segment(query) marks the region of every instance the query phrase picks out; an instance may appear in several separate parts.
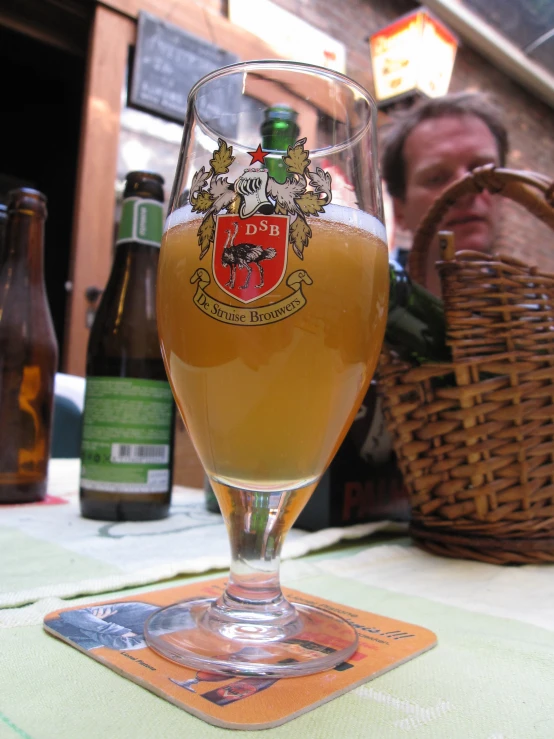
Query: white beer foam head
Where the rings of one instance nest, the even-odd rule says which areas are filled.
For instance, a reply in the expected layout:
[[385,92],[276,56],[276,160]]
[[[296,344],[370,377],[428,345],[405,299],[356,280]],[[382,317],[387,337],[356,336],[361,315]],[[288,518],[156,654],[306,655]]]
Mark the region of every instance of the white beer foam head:
[[319,214],[319,218],[336,222],[343,223],[348,226],[354,227],[371,233],[381,240],[387,243],[386,229],[383,223],[376,217],[361,210],[331,204],[325,207],[324,213]]
[[[325,207],[325,212],[317,216],[321,219],[340,223],[366,231],[374,235],[378,238],[387,243],[386,229],[383,223],[376,217],[363,211],[343,206],[331,205]],[[193,213],[190,203],[187,204],[176,210],[167,217],[164,228],[164,232],[174,227],[191,220],[200,220],[203,214]],[[309,217],[307,223],[314,222],[315,218]]]
[[164,226],[164,233],[172,228],[195,218],[202,218],[201,214],[192,213],[192,207],[190,203],[188,203],[177,209],[167,216]]

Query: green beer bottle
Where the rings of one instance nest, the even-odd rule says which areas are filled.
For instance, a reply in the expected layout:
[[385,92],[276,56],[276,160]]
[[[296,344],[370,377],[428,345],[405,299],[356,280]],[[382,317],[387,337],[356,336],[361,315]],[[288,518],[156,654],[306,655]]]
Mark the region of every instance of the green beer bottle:
[[262,149],[272,152],[264,161],[271,177],[280,183],[285,182],[287,171],[282,157],[287,155],[288,146],[294,146],[299,136],[299,127],[297,123],[298,113],[287,104],[276,104],[266,109],[264,113],[264,120],[261,127]]
[[397,262],[389,260],[390,290],[388,316],[384,342],[402,358],[419,364],[430,362],[450,361],[451,357],[449,348],[446,344],[446,327],[443,302],[416,283],[412,281],[406,272]]
[[[330,465],[319,482],[312,496],[298,518],[297,526],[312,531],[334,526],[343,526],[380,518],[405,520],[410,515],[407,494],[403,488],[401,475],[390,448],[387,456],[387,441],[383,436],[384,420],[373,382],[362,403],[363,412],[360,419],[353,423]],[[384,343],[410,364],[450,361],[450,352],[446,342],[446,326],[442,301],[411,280],[404,269],[397,262],[389,261],[389,306]],[[384,456],[379,460],[372,455],[376,448]],[[448,376],[433,379],[448,385]]]
[[84,413],[80,494],[81,512],[84,517],[105,520],[144,520],[164,518],[169,510],[172,482],[175,406],[161,355],[156,322],[156,279],[163,220],[163,177],[149,172],[132,172],[127,175],[114,262],[92,326],[88,345],[86,369],[87,380]]

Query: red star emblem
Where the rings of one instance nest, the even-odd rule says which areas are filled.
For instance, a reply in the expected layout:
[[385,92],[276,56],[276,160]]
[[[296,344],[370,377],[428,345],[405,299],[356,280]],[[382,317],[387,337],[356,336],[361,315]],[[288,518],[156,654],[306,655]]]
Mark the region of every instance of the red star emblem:
[[264,160],[266,156],[267,156],[269,152],[263,152],[260,143],[255,151],[249,151],[246,153],[252,157],[250,165],[252,165],[257,162],[258,162],[264,165]]

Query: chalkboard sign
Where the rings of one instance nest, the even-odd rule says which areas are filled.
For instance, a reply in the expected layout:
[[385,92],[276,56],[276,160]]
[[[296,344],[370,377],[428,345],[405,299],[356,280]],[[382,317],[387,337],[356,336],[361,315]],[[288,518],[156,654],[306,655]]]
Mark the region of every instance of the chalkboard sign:
[[[188,94],[193,85],[202,77],[215,69],[239,61],[237,56],[189,34],[178,27],[142,11],[139,14],[137,40],[129,89],[129,106],[157,114],[180,123],[184,121]],[[219,99],[218,104],[221,110],[229,110],[230,101]]]

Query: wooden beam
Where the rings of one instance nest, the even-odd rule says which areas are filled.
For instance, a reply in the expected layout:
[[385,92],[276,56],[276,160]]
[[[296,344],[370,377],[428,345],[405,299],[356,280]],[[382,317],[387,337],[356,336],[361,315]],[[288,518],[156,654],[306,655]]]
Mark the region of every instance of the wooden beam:
[[75,202],[73,231],[69,273],[72,286],[66,320],[66,337],[63,360],[63,370],[69,373],[84,376],[87,345],[89,332],[86,326],[86,308],[85,289],[90,286],[104,288],[111,268],[114,232],[115,186],[123,83],[127,67],[128,47],[135,42],[136,22],[103,6],[97,6],[95,14],[89,50]]
[[[177,3],[173,0],[105,0],[105,4],[131,18],[136,18],[141,10],[149,13],[217,46],[237,55],[240,60],[278,59],[282,57],[269,45],[254,34],[232,23],[227,18],[199,7],[199,3],[189,0],[181,0]],[[327,83],[318,85],[314,83],[310,91],[310,100],[313,105],[329,115],[341,115],[336,107],[334,98]],[[286,79],[283,75],[282,80],[286,95]],[[291,79],[291,95],[294,86]],[[261,100],[267,97],[262,94]],[[292,106],[298,109],[298,104]]]
[[233,24],[225,17],[202,8],[199,3],[189,0],[134,0],[103,0],[103,4],[131,18],[137,18],[140,10],[148,12],[157,17],[182,28],[192,34],[237,55],[241,60],[271,58],[278,58],[278,54],[266,43],[253,34]]

